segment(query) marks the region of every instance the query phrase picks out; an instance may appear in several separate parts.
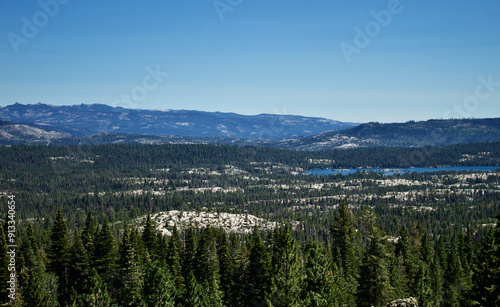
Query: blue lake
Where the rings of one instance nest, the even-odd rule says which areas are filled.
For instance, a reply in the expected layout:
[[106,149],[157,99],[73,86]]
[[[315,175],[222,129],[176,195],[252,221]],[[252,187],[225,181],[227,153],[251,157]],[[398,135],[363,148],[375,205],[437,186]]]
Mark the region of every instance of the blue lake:
[[426,167],[406,168],[369,168],[329,169],[325,169],[309,170],[307,174],[314,175],[331,175],[340,174],[347,175],[352,174],[358,172],[365,172],[372,171],[388,175],[392,175],[398,173],[415,172],[424,173],[428,172],[451,171],[472,171],[491,172],[495,170],[500,169],[500,166],[451,166],[449,167],[427,168]]

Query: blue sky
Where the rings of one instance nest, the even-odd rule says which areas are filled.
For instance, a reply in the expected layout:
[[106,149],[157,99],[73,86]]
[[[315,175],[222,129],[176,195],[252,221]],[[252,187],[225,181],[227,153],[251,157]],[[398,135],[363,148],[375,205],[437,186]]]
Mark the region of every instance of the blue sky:
[[179,0],[121,1],[94,1],[60,0],[22,1],[0,0],[0,105],[44,103],[58,105],[102,103],[130,108],[153,109],[183,109],[257,114],[261,113],[294,114],[357,122],[395,122],[456,117],[500,117],[500,2],[496,0],[475,1],[467,0],[441,1],[407,0],[363,1],[341,0],[276,1],[268,0],[227,0],[183,1]]

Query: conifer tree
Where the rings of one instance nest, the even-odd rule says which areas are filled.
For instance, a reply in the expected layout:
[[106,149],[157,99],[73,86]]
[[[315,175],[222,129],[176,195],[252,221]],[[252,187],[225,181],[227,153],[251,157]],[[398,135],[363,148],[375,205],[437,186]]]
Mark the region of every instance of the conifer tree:
[[369,243],[363,259],[363,263],[361,267],[360,288],[360,292],[358,298],[358,305],[361,306],[383,305],[393,297],[393,290],[390,283],[389,270],[389,263],[390,255],[387,237],[378,227],[376,214],[371,209],[367,209],[362,212],[364,226]]
[[145,305],[155,307],[164,307],[175,306],[176,292],[176,288],[172,276],[167,268],[166,264],[162,264],[158,261],[152,261],[147,266],[146,273],[144,278],[143,295]]
[[277,232],[274,241],[272,260],[272,277],[273,283],[272,302],[273,306],[295,306],[299,304],[300,294],[303,278],[302,264],[299,255],[296,241],[292,238],[290,230],[288,225],[285,225],[281,230]]
[[342,272],[346,285],[346,291],[348,294],[348,305],[354,305],[358,286],[357,282],[357,278],[359,266],[358,264],[359,260],[356,244],[356,232],[354,215],[349,210],[344,200],[342,201],[339,207],[332,223],[330,227],[330,231],[332,239],[332,255]]
[[193,228],[190,227],[186,232],[185,243],[183,254],[183,262],[182,264],[183,276],[187,284],[187,280],[190,273],[195,271],[195,265],[196,243],[196,236],[194,232]]
[[201,237],[197,249],[194,261],[195,265],[195,275],[196,279],[203,288],[205,297],[215,306],[221,305],[223,295],[220,289],[219,264],[217,253],[216,242],[213,229],[210,227],[202,229]]
[[246,282],[244,300],[245,306],[252,306],[257,305],[264,306],[269,305],[269,298],[271,287],[271,260],[265,244],[262,240],[256,228],[247,243],[248,255],[248,263],[246,277]]
[[431,278],[429,269],[426,263],[422,261],[419,265],[419,269],[416,275],[415,286],[416,288],[414,292],[418,302],[419,302],[419,306],[426,307],[430,307],[436,305],[432,298]]
[[114,237],[109,224],[107,217],[106,217],[102,226],[98,231],[96,236],[93,259],[93,264],[96,269],[99,276],[106,284],[110,281],[114,275],[116,261],[115,242]]
[[223,292],[223,296],[224,304],[228,306],[235,305],[237,300],[233,294],[234,286],[234,279],[235,269],[230,247],[229,244],[227,235],[225,231],[219,230],[217,234],[217,255],[219,262],[219,270],[221,290]]
[[191,307],[205,307],[206,299],[204,296],[204,291],[201,285],[197,281],[194,275],[193,271],[190,271],[187,277],[186,282],[186,294],[182,306]]
[[399,239],[396,245],[396,249],[395,251],[396,255],[401,256],[403,260],[403,288],[406,296],[417,296],[415,283],[416,281],[416,276],[419,268],[418,261],[418,254],[412,242],[411,234],[404,225],[399,232]]
[[82,300],[83,306],[94,307],[107,307],[111,306],[111,299],[108,293],[106,284],[101,278],[95,268],[93,268],[89,278],[88,286],[89,292],[82,295]]
[[182,243],[176,227],[174,227],[171,239],[168,243],[167,258],[167,264],[168,268],[171,273],[174,280],[174,284],[177,290],[177,295],[181,296],[185,288],[181,265],[182,261],[181,254],[182,256]]
[[42,272],[30,271],[27,276],[25,284],[21,290],[22,294],[23,302],[25,306],[48,306],[46,307],[58,306],[60,305],[58,299],[58,287],[57,276],[53,273],[47,272]]
[[457,249],[457,245],[456,240],[453,240],[450,250],[448,254],[447,266],[444,277],[445,281],[444,294],[444,302],[446,306],[452,306],[450,307],[460,306],[460,298],[462,287],[462,269]]
[[499,214],[496,228],[490,228],[484,238],[484,242],[478,254],[476,265],[474,268],[473,285],[471,296],[477,304],[484,306],[500,304],[500,223],[500,216]]
[[90,260],[86,250],[80,237],[77,232],[75,232],[72,246],[70,250],[69,265],[69,269],[68,288],[73,289],[78,293],[82,293],[87,290],[85,287],[87,281],[90,276]]
[[431,280],[432,298],[431,302],[434,302],[434,305],[439,305],[442,301],[443,293],[444,275],[444,271],[440,263],[437,253],[434,253],[434,255],[430,265]]
[[120,299],[120,306],[139,306],[142,300],[143,278],[141,270],[134,247],[130,239],[128,229],[125,229],[119,249],[120,262],[120,280],[122,284]]
[[81,238],[83,245],[87,251],[88,254],[91,255],[93,254],[94,244],[96,229],[94,218],[93,218],[91,209],[89,209],[87,215],[84,228],[81,235]]
[[142,240],[150,256],[153,260],[157,258],[157,254],[158,244],[157,240],[156,231],[151,220],[150,214],[148,213],[145,225],[142,234]]
[[316,241],[309,241],[304,250],[305,281],[302,295],[303,299],[301,305],[306,306],[345,306],[346,297],[345,292],[345,287],[342,276],[333,263],[330,254]]
[[59,209],[51,231],[50,240],[50,247],[48,255],[49,257],[49,270],[57,275],[58,285],[59,300],[61,304],[69,299],[69,292],[67,288],[67,276],[69,248],[68,230],[62,214],[61,209]]

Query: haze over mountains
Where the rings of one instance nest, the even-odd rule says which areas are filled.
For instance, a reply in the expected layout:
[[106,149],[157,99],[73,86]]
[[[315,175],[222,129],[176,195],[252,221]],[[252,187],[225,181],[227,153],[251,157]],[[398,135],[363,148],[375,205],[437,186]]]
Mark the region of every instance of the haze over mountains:
[[231,113],[193,111],[185,110],[147,110],[127,109],[120,107],[113,107],[101,104],[64,106],[53,106],[44,104],[24,105],[16,103],[16,104],[0,108],[0,119],[13,122],[32,125],[57,131],[69,133],[73,136],[82,136],[110,132],[114,133],[137,134],[164,136],[224,137],[252,139],[264,139],[273,140],[314,135],[329,130],[338,130],[356,125],[323,118],[318,118],[290,115],[261,114],[253,116],[248,116]]
[[43,104],[26,105],[16,104],[0,108],[0,144],[82,144],[127,143],[157,144],[172,143],[212,143],[246,145],[258,145],[300,150],[324,150],[328,149],[385,146],[397,147],[432,146],[479,142],[490,142],[500,140],[500,119],[465,119],[443,120],[386,124],[376,123],[357,124],[322,118],[317,118],[292,115],[280,115],[264,114],[249,116],[230,113],[177,110],[135,110],[98,104],[89,105],[55,106]]

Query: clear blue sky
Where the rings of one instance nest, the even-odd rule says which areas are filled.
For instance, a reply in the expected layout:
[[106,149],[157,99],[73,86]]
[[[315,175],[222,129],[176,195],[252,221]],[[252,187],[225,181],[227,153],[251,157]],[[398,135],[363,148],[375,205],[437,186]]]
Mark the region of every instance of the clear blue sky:
[[[332,0],[219,0],[219,14],[213,0],[195,1],[168,0],[128,1],[59,0],[58,9],[53,4],[55,0],[41,0],[47,4],[46,10],[36,1],[0,0],[0,105],[43,103],[61,105],[101,103],[141,109],[183,109],[230,112],[245,114],[274,113],[324,117],[344,121],[365,122],[369,121],[392,122],[453,117],[500,117],[500,0],[446,0],[442,1],[406,0],[372,1]],[[355,41],[356,27],[371,40],[367,43],[359,35]],[[378,22],[371,12],[387,11]],[[151,75],[153,70],[159,70],[161,74]]]

